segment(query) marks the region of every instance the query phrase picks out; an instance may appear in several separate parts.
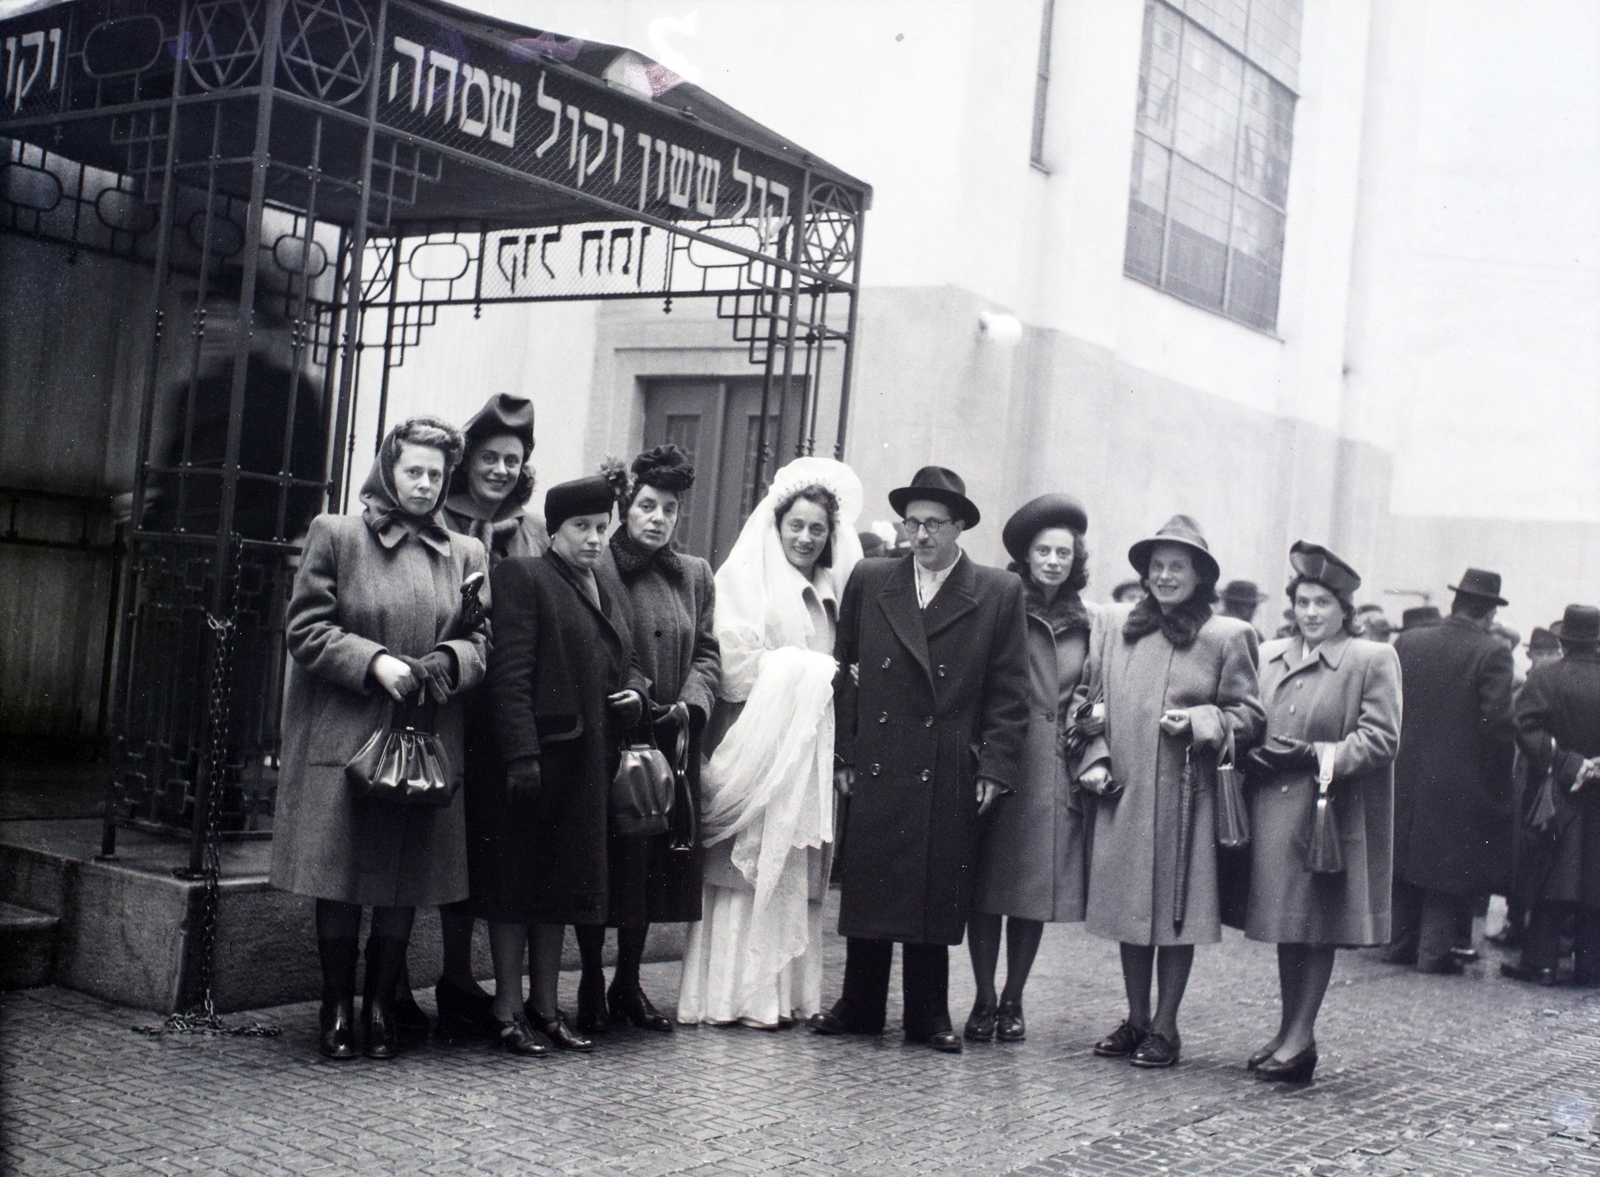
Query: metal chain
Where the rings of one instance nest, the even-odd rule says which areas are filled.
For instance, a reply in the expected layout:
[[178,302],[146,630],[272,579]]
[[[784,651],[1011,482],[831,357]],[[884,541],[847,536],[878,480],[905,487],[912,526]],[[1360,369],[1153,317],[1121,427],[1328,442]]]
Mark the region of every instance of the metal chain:
[[155,1036],[167,1034],[199,1034],[268,1037],[280,1035],[281,1028],[254,1023],[241,1026],[227,1026],[216,1013],[212,993],[216,932],[220,895],[222,801],[226,774],[233,654],[240,613],[242,547],[235,540],[226,574],[232,575],[232,590],[227,618],[218,618],[207,610],[206,621],[216,641],[209,691],[209,731],[206,797],[208,808],[202,863],[203,893],[199,968],[202,996],[199,1008],[171,1014],[161,1026],[134,1026],[135,1031]]

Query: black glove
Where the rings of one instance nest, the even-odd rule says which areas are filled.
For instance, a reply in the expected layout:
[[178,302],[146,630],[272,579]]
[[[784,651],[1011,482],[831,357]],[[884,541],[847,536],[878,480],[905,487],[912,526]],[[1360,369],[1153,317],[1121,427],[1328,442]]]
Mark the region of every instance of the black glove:
[[540,760],[536,755],[517,759],[506,764],[506,793],[508,802],[514,805],[529,803],[536,799],[541,789],[541,767]]
[[644,711],[644,700],[637,690],[628,689],[608,696],[607,703],[618,722],[625,728],[631,729],[639,723]]
[[458,674],[454,653],[446,649],[435,649],[417,661],[422,671],[422,680],[435,703],[444,705],[455,691]]
[[658,734],[671,735],[681,730],[686,731],[690,728],[690,709],[688,704],[681,701],[665,706],[651,704],[651,720]]
[[1279,735],[1269,737],[1267,741],[1249,754],[1248,761],[1252,767],[1265,776],[1300,771],[1316,771],[1320,765],[1314,743]]

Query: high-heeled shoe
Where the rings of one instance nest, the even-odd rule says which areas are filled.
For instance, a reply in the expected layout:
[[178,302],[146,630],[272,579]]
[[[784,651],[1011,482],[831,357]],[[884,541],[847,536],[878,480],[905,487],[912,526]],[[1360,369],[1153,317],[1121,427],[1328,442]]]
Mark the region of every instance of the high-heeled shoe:
[[1288,1082],[1310,1082],[1318,1061],[1318,1053],[1314,1043],[1289,1059],[1278,1061],[1270,1058],[1259,1065],[1255,1071],[1256,1077],[1262,1080]]
[[654,1007],[638,982],[620,987],[614,981],[607,995],[607,1007],[613,1024],[629,1023],[637,1028],[660,1032],[673,1032],[673,1023]]
[[607,1032],[610,1028],[610,1019],[607,1007],[605,979],[603,974],[596,975],[584,974],[580,979],[577,996],[577,1010],[573,1024],[581,1034],[590,1035]]
[[394,993],[407,948],[406,940],[374,936],[368,941],[369,983],[370,996],[363,999],[362,1020],[364,1043],[363,1053],[371,1059],[393,1059],[398,1052],[398,1030],[393,1011]]
[[1280,1040],[1274,1040],[1251,1054],[1246,1061],[1246,1069],[1250,1072],[1256,1071],[1261,1064],[1265,1062],[1275,1054],[1280,1044]]
[[1021,1007],[1020,1001],[1008,1002],[1003,1000],[996,1009],[995,1036],[999,1042],[1019,1042],[1025,1039],[1026,1029]]
[[469,990],[441,975],[435,987],[435,996],[438,1013],[436,1035],[447,1044],[469,1041],[484,1037],[497,1037],[503,1025],[492,1013],[492,997],[485,993]]
[[976,1001],[964,1027],[964,1036],[967,1040],[975,1042],[987,1042],[993,1039],[996,1026],[996,1012],[994,1007]]
[[592,1040],[575,1030],[568,1021],[565,1012],[557,1008],[551,1016],[547,1016],[528,1003],[524,1004],[524,1013],[529,1023],[541,1032],[557,1048],[565,1051],[584,1052],[592,1051],[594,1046]]

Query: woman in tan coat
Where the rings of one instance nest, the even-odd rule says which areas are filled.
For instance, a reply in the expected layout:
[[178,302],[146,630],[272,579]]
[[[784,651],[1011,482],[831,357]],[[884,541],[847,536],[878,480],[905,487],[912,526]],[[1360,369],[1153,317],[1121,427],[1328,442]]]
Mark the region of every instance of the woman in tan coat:
[[[1150,595],[1132,606],[1113,607],[1091,636],[1090,696],[1105,701],[1104,743],[1089,748],[1078,780],[1097,794],[1086,921],[1089,932],[1119,941],[1129,1016],[1093,1049],[1102,1057],[1127,1057],[1139,1067],[1171,1067],[1180,1053],[1177,1016],[1197,945],[1220,940],[1212,778],[1219,753],[1231,735],[1239,752],[1256,742],[1264,721],[1257,683],[1257,636],[1248,623],[1212,613],[1220,569],[1195,521],[1179,514],[1128,553]],[[1151,1014],[1150,988],[1153,968],[1159,979],[1158,1004]]]
[[[1396,651],[1387,644],[1352,637],[1353,593],[1362,581],[1350,566],[1323,547],[1300,541],[1290,551],[1294,575],[1288,589],[1299,635],[1266,643],[1262,649],[1262,697],[1267,710],[1267,740],[1251,754],[1251,888],[1245,932],[1250,939],[1277,944],[1283,1011],[1277,1035],[1247,1060],[1247,1067],[1263,1079],[1309,1081],[1316,1066],[1315,1023],[1330,978],[1336,947],[1377,946],[1389,940],[1393,830],[1393,763],[1398,750],[1401,719],[1401,671]],[[1326,780],[1345,865],[1341,873],[1313,873],[1307,868],[1305,847],[1321,782]]]

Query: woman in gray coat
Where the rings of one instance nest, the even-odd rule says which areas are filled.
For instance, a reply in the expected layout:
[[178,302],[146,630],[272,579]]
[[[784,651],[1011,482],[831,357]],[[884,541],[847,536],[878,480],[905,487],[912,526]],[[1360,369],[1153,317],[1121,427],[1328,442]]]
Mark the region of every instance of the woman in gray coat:
[[[1090,693],[1105,702],[1105,734],[1085,755],[1079,779],[1096,799],[1086,920],[1089,932],[1119,941],[1129,1014],[1093,1051],[1103,1057],[1128,1057],[1136,1067],[1171,1067],[1179,1057],[1178,1013],[1197,945],[1220,940],[1212,779],[1219,754],[1231,736],[1240,753],[1257,740],[1264,722],[1257,681],[1257,633],[1245,622],[1212,613],[1220,569],[1195,521],[1181,514],[1130,549],[1129,557],[1150,595],[1132,606],[1115,606],[1091,635]],[[1158,1004],[1151,1014],[1150,989],[1153,967],[1159,978]]]
[[[977,993],[964,1033],[969,1041],[1022,1041],[1026,1032],[1020,1001],[1046,922],[1076,922],[1084,920],[1085,874],[1083,801],[1071,784],[1063,751],[1073,696],[1086,661],[1093,611],[1079,596],[1088,579],[1084,538],[1088,521],[1081,503],[1066,494],[1045,494],[1020,507],[1003,528],[1002,540],[1024,585],[1030,690],[1030,723],[1013,792],[1001,798],[983,823],[968,940]],[[1007,982],[998,997],[994,988],[1004,916],[1007,951]]]
[[[661,748],[670,751],[679,739],[686,741],[685,776],[699,812],[700,736],[713,707],[722,672],[719,646],[713,625],[714,579],[706,560],[676,551],[670,544],[696,473],[684,451],[666,444],[636,456],[620,507],[622,522],[610,535],[608,558],[628,596],[634,652],[642,675],[649,680],[655,735]],[[638,975],[651,922],[693,922],[701,919],[704,852],[697,839],[675,849],[668,834],[648,837],[611,837],[608,849],[610,880],[608,925],[617,927],[618,960],[608,993],[601,961],[606,925],[582,925],[575,928],[583,965],[578,994],[578,1030],[604,1030],[609,1021],[669,1033],[673,1022],[657,1010],[642,989]]]
[[[1277,944],[1283,1010],[1277,1035],[1248,1059],[1247,1067],[1263,1079],[1309,1081],[1317,1063],[1314,1027],[1331,974],[1336,947],[1382,945],[1389,940],[1393,830],[1393,764],[1398,750],[1401,719],[1401,671],[1396,651],[1388,644],[1353,638],[1353,593],[1362,581],[1352,568],[1325,548],[1300,540],[1290,551],[1294,575],[1288,588],[1298,635],[1265,643],[1262,649],[1262,696],[1267,712],[1267,740],[1251,753],[1251,887],[1245,931],[1250,939]],[[1322,781],[1328,781],[1329,803],[1341,840],[1345,870],[1335,875],[1308,870],[1305,847]]]
[[287,615],[286,644],[291,657],[284,710],[282,761],[277,797],[271,880],[276,887],[317,898],[316,923],[323,974],[320,1050],[331,1059],[355,1057],[353,999],[361,908],[373,906],[373,934],[368,947],[368,995],[363,1004],[364,1052],[373,1058],[395,1055],[394,995],[416,906],[452,903],[468,895],[461,795],[444,808],[421,808],[377,800],[355,801],[345,780],[345,766],[390,715],[391,705],[425,692],[438,706],[436,728],[459,779],[462,744],[461,714],[451,697],[481,681],[485,671],[486,627],[480,614],[466,615],[462,586],[467,577],[487,572],[484,549],[477,540],[452,534],[439,523],[438,510],[448,473],[462,456],[461,434],[442,421],[424,416],[397,425],[386,437],[360,495],[365,509],[360,517],[324,515],[312,520]]

